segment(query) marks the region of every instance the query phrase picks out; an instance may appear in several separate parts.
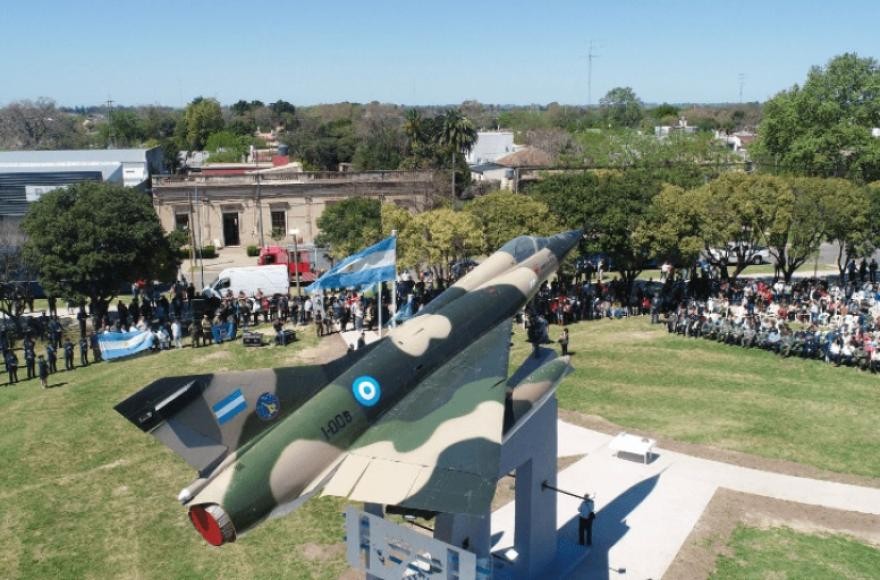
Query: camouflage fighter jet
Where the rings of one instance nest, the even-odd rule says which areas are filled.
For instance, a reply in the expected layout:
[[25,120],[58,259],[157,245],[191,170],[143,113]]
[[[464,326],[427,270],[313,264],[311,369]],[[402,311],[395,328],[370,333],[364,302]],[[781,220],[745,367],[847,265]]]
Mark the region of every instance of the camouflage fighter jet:
[[165,378],[155,382],[116,406],[116,411],[175,451],[200,474],[178,497],[195,527],[212,546],[231,542],[267,518],[287,514],[317,492],[406,509],[452,513],[486,514],[494,495],[502,438],[517,428],[542,399],[548,397],[569,368],[567,359],[533,361],[507,380],[512,318],[532,297],[581,238],[580,230],[545,238],[521,236],[509,242],[430,303],[420,313],[371,346],[323,366],[296,367]]

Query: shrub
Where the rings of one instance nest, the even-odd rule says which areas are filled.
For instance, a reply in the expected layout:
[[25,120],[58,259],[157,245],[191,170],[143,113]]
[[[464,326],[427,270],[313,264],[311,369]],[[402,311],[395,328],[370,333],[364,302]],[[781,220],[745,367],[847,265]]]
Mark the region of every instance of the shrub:
[[217,252],[215,246],[211,245],[206,245],[201,248],[198,253],[200,258],[205,259],[212,259],[217,257]]
[[251,257],[255,257],[259,256],[260,250],[259,246],[253,245],[248,245],[246,249],[247,256]]

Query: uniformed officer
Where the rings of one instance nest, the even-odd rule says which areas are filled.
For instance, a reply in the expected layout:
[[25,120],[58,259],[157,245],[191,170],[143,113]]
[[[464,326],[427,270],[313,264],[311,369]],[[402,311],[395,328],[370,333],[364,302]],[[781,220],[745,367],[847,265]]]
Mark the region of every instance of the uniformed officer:
[[40,381],[41,385],[44,389],[48,387],[48,383],[49,367],[48,363],[43,355],[40,355],[38,361],[38,369]]
[[46,348],[46,355],[48,367],[50,373],[57,373],[57,349],[51,341]]
[[96,333],[92,332],[89,336],[89,340],[93,355],[93,361],[97,363],[102,360],[100,348],[100,344]]
[[74,369],[74,347],[70,339],[71,338],[66,338],[64,344],[64,349],[65,367],[68,371]]
[[88,358],[89,344],[88,339],[84,336],[79,340],[80,362],[81,366],[88,366],[89,362]]
[[27,338],[24,343],[24,356],[26,365],[27,377],[28,380],[36,377],[36,360],[35,345],[31,339]]
[[17,372],[18,364],[18,359],[14,352],[10,349],[5,352],[5,360],[6,368],[9,378],[9,384],[14,384],[18,382]]

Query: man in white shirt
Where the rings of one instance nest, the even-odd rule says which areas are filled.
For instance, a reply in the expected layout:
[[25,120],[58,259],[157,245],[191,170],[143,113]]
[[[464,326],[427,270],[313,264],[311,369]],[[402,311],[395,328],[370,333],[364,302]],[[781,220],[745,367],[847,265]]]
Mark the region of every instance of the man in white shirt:
[[579,541],[580,545],[592,546],[592,525],[595,518],[594,503],[589,495],[585,495],[579,507]]

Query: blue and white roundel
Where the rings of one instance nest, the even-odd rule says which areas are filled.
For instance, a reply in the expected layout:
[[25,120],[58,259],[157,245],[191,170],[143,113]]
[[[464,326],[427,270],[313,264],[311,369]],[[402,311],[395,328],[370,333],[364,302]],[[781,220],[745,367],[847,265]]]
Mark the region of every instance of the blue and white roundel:
[[360,376],[353,381],[352,386],[352,391],[356,399],[362,406],[371,407],[375,405],[379,402],[381,395],[381,389],[377,380],[369,376]]

